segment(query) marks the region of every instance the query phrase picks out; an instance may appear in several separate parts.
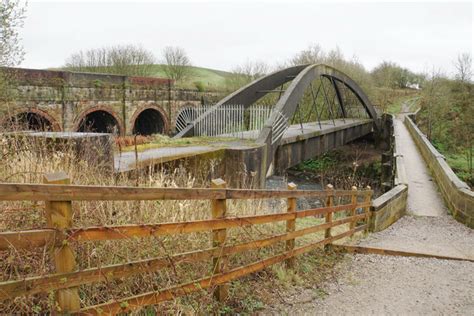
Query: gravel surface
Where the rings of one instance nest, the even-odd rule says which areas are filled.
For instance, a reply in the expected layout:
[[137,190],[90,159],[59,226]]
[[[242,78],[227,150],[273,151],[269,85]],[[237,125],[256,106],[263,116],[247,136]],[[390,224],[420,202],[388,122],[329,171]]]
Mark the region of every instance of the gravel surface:
[[474,230],[469,228],[458,222],[449,216],[431,217],[423,217],[405,216],[385,230],[374,234],[370,234],[368,238],[359,241],[358,245],[389,249],[442,255],[459,257],[463,258],[474,259]]
[[288,303],[279,303],[269,307],[259,314],[266,315],[280,314],[303,315],[451,315],[474,315],[474,263],[465,261],[457,261],[417,258],[381,256],[377,255],[354,255],[352,260],[343,262],[339,268],[339,277],[337,281],[326,284],[321,288],[306,289],[292,293],[283,299]]

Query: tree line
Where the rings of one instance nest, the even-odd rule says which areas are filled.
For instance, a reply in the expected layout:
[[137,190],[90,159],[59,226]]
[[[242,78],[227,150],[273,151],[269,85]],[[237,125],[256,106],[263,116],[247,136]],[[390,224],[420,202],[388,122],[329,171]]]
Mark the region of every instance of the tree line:
[[168,46],[163,49],[161,58],[157,59],[151,51],[142,47],[143,46],[130,44],[96,48],[77,52],[68,57],[63,68],[68,70],[82,72],[96,72],[112,74],[143,76],[153,76],[157,70],[157,64],[162,63],[159,66],[167,77],[178,82],[184,81],[192,72],[190,60],[185,50],[180,47]]

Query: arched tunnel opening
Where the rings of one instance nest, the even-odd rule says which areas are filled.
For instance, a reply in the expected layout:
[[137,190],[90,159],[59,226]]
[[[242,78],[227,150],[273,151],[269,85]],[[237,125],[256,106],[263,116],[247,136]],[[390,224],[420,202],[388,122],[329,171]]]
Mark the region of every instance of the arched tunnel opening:
[[16,115],[11,118],[8,122],[10,126],[8,126],[9,129],[22,130],[45,131],[49,131],[53,130],[53,126],[52,122],[45,117],[40,114],[32,112],[24,112]]
[[164,132],[165,124],[164,118],[158,110],[152,109],[145,109],[136,117],[133,129],[133,134],[144,135],[160,134]]
[[88,114],[82,119],[77,132],[85,132],[106,133],[120,134],[119,124],[115,117],[106,111],[101,110],[97,110]]

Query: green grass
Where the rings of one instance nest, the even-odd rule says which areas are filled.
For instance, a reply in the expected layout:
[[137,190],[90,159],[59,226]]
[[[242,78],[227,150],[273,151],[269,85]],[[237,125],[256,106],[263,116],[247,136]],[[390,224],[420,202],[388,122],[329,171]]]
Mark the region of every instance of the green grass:
[[[197,83],[206,91],[219,91],[226,90],[226,79],[232,76],[232,73],[224,71],[201,67],[189,66],[190,72],[188,78],[184,79],[183,82],[177,83],[177,87],[187,89],[197,89]],[[153,71],[149,77],[154,77],[167,78],[167,76],[163,69],[163,65],[159,64],[155,64],[153,67]],[[66,68],[47,68],[50,70],[63,70]],[[99,69],[96,73],[102,73]]]
[[466,182],[469,186],[473,187],[474,183],[474,174],[470,173],[469,168],[468,161],[465,152],[454,152],[449,150],[441,143],[436,141],[432,141],[433,146],[443,155],[444,155],[448,164],[455,173],[462,181]]
[[[185,88],[196,89],[196,82],[201,82],[205,90],[222,90],[226,88],[226,78],[230,77],[232,74],[228,72],[212,69],[200,67],[189,66],[191,72],[189,78],[185,79],[184,82],[178,84],[179,87]],[[154,65],[154,71],[153,76],[160,77],[167,77],[163,69],[162,65]]]
[[[251,145],[255,143],[251,140],[242,140],[238,138],[226,137],[208,137],[204,136],[198,137],[180,138],[176,139],[169,137],[165,135],[153,135],[153,140],[147,143],[137,145],[137,151],[142,152],[146,150],[159,148],[170,147],[175,147],[198,146],[202,145],[211,146],[226,147],[225,143],[238,141],[246,145]],[[126,146],[121,149],[123,152],[135,150],[135,145]]]
[[413,112],[418,108],[419,98],[420,97],[407,96],[402,97],[397,99],[387,107],[387,112],[394,115],[399,114],[402,110],[402,106],[404,102],[407,102],[408,106],[408,110],[409,112]]
[[309,171],[316,172],[323,171],[335,166],[338,162],[337,159],[335,152],[327,152],[320,156],[313,159],[310,159],[303,162],[295,167],[297,170],[304,171]]
[[456,154],[454,153],[446,153],[445,155],[446,161],[460,179],[465,182],[472,187],[474,183],[474,175],[469,173],[469,169],[468,162],[466,158],[466,155],[461,153]]

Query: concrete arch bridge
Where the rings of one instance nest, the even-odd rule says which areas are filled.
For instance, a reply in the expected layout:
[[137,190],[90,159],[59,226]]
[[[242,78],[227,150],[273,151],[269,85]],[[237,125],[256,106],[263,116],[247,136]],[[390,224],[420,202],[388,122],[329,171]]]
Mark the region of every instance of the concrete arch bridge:
[[[224,98],[213,106],[207,108],[191,121],[174,137],[178,138],[199,135],[224,136],[229,135],[255,139],[255,146],[249,149],[240,149],[240,163],[236,162],[237,165],[245,164],[247,170],[257,170],[263,175],[274,172],[280,172],[299,163],[376,131],[381,131],[382,123],[374,107],[360,86],[348,76],[334,68],[321,64],[295,66],[280,70],[252,82]],[[241,115],[230,114],[226,109],[235,110],[236,105],[244,111]],[[261,111],[262,107],[267,107],[271,104],[270,111]],[[240,120],[240,124],[235,124],[235,120]],[[264,112],[263,116],[258,114]]]

